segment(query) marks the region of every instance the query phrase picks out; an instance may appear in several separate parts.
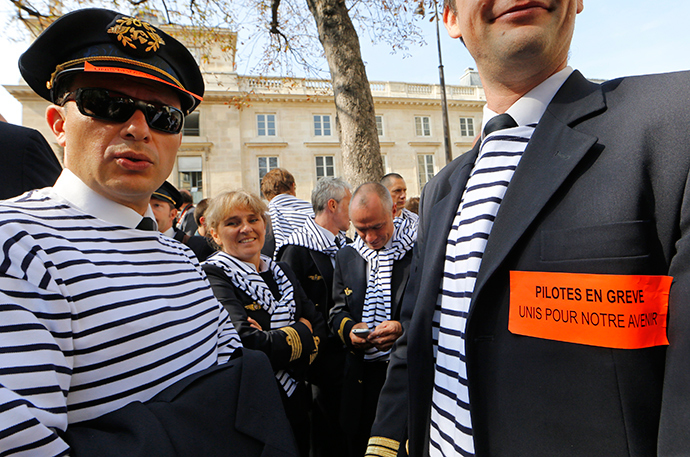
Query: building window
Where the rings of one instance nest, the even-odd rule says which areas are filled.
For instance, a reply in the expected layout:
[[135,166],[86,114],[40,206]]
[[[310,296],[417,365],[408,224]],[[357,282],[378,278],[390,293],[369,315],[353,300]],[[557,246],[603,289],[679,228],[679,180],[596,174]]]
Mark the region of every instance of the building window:
[[331,136],[331,115],[313,115],[314,123],[314,136]]
[[415,128],[417,136],[422,136],[426,137],[431,136],[430,123],[430,118],[427,116],[415,116]]
[[261,187],[261,181],[266,174],[270,171],[278,167],[278,157],[258,157],[259,181],[259,190]]
[[383,119],[382,115],[377,115],[375,116],[376,122],[376,127],[378,136],[381,137],[384,135],[383,123]]
[[201,156],[180,156],[178,159],[178,188],[190,190],[195,204],[203,198],[203,175],[202,171],[203,160]]
[[185,136],[200,136],[199,114],[198,110],[197,112],[193,112],[186,116],[184,121],[183,134]]
[[473,137],[475,136],[474,127],[474,122],[473,118],[460,118],[460,124],[461,136]]
[[276,123],[275,114],[257,114],[257,132],[258,136],[276,136]]
[[420,191],[424,186],[434,175],[434,154],[420,154],[417,156],[418,162],[418,169],[419,187]]
[[316,174],[317,180],[326,177],[335,177],[335,173],[334,156],[315,156],[316,170]]

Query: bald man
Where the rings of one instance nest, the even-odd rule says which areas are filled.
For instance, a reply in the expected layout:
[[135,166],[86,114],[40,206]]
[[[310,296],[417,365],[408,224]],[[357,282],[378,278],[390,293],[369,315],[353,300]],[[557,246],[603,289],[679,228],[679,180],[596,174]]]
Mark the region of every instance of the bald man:
[[399,321],[400,305],[405,287],[408,279],[414,241],[409,232],[409,221],[394,217],[395,209],[389,191],[380,183],[367,183],[360,186],[353,194],[350,205],[350,218],[359,238],[352,244],[344,247],[337,253],[334,275],[333,297],[335,304],[330,313],[329,322],[333,332],[337,334],[349,350],[344,377],[342,418],[349,456],[363,456],[375,413],[379,394],[385,380],[390,350],[393,344],[402,334],[402,327]]

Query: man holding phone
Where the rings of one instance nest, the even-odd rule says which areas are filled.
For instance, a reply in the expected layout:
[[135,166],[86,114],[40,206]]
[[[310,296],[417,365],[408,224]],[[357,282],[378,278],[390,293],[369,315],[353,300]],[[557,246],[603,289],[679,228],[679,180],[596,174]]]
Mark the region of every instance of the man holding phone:
[[348,456],[363,456],[374,417],[379,394],[385,380],[390,351],[394,343],[402,334],[402,327],[399,321],[400,305],[405,287],[408,279],[414,241],[410,235],[409,220],[399,218],[394,220],[395,209],[389,192],[383,185],[376,183],[365,183],[354,192],[350,204],[350,218],[359,238],[354,243],[343,248],[337,254],[334,275],[333,296],[335,304],[330,313],[329,323],[332,329],[349,349],[345,368],[341,419],[348,444]]

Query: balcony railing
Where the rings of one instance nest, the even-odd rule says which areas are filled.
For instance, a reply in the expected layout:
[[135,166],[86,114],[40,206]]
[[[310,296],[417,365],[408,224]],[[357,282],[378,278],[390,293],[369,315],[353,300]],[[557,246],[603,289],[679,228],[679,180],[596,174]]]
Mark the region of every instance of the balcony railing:
[[[270,77],[262,77],[240,76],[238,80],[240,90],[260,94],[292,94],[315,95],[332,95],[332,84],[329,80]],[[373,97],[381,96],[397,98],[432,99],[438,99],[441,95],[440,85],[432,84],[385,82],[369,82]],[[447,98],[453,100],[474,100],[481,101],[485,100],[483,88],[476,86],[461,86],[447,85]]]

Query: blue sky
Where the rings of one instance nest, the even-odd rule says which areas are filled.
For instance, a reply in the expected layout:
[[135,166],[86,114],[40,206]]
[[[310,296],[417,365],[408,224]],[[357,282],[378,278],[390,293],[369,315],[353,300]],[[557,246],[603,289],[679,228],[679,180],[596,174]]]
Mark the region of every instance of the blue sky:
[[[608,79],[619,76],[683,70],[690,70],[690,2],[686,0],[672,0],[664,2],[655,2],[636,0],[585,0],[584,11],[577,17],[575,34],[571,48],[570,64],[589,78]],[[373,45],[361,36],[362,52],[369,79],[373,81],[394,81],[428,83],[438,83],[438,56],[436,48],[435,28],[432,23],[424,22],[427,45],[410,50],[412,57],[404,58],[399,54],[391,55],[388,48],[382,45]],[[473,61],[461,43],[448,37],[441,23],[441,29],[443,60],[447,84],[456,84],[466,68],[475,66]],[[0,40],[0,46],[3,64],[0,68],[0,84],[16,84],[19,78],[16,61],[27,44],[10,43],[4,36]],[[21,123],[20,105],[4,89],[0,87],[0,111],[10,122]],[[0,14],[5,14],[10,3],[5,1],[0,8]]]

